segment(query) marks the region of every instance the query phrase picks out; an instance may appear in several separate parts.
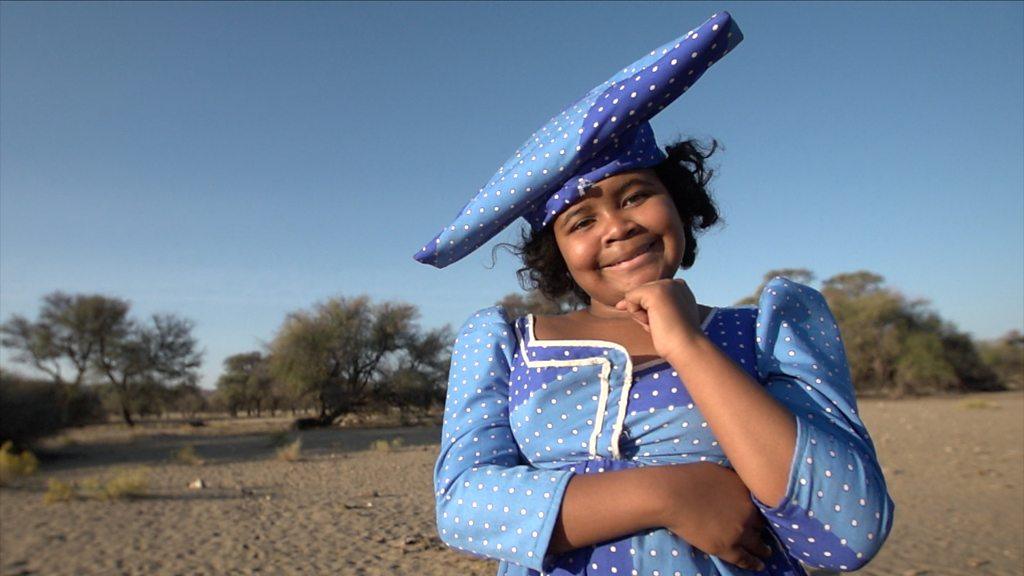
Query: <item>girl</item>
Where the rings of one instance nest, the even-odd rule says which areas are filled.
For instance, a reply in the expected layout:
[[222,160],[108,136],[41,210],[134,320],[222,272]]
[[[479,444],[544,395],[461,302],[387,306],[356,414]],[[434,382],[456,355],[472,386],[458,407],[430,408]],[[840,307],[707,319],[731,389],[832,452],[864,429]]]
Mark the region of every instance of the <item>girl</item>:
[[500,560],[499,575],[570,574],[677,575],[742,574],[748,569],[774,575],[805,574],[799,562],[837,570],[857,570],[877,552],[891,527],[893,509],[870,437],[859,418],[839,331],[823,297],[813,289],[779,277],[766,284],[757,307],[716,308],[700,305],[676,270],[692,266],[696,253],[695,231],[713,225],[718,216],[705,188],[711,175],[703,166],[710,154],[691,141],[659,150],[647,120],[688,89],[711,66],[743,38],[728,14],[722,12],[680,38],[661,47],[596,88],[536,133],[416,259],[442,267],[467,255],[521,215],[533,226],[521,249],[526,277],[550,298],[572,292],[587,306],[566,315],[511,319],[498,307],[480,310],[465,323],[454,346],[440,453],[435,470],[438,528],[443,540],[454,548]]

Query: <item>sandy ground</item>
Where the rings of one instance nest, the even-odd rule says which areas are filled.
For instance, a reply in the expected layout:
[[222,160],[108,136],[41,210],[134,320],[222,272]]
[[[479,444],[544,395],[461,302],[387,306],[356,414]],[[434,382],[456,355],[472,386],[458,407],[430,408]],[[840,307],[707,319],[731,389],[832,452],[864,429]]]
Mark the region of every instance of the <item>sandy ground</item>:
[[[5,575],[57,574],[461,574],[494,575],[495,564],[446,550],[434,532],[431,477],[439,429],[434,427],[364,430],[353,429],[289,432],[286,439],[302,438],[302,459],[294,463],[275,458],[286,419],[219,421],[199,430],[176,424],[149,425],[131,433],[116,425],[77,430],[48,444],[39,473],[0,490],[0,572]],[[861,412],[875,439],[897,509],[894,531],[879,556],[859,573],[875,575],[1022,575],[1024,566],[1024,395],[1019,392],[899,401],[861,400]],[[149,495],[135,500],[82,500],[44,505],[47,479],[75,482],[137,466],[148,466]],[[179,464],[170,456],[186,445],[193,445],[203,465]],[[405,445],[389,450],[373,449],[374,440],[402,437]],[[208,487],[196,491],[187,485],[200,477]]]

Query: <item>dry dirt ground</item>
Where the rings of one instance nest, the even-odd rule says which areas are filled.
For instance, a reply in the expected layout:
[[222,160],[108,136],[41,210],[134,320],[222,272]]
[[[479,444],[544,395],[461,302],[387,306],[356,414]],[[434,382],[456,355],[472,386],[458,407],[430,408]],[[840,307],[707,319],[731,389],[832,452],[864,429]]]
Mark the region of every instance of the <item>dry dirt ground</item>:
[[[217,420],[202,429],[160,422],[131,431],[112,425],[73,431],[46,444],[39,473],[0,489],[0,573],[6,575],[49,574],[310,574],[400,575],[495,574],[495,564],[446,550],[435,536],[431,476],[440,430],[435,427],[376,429],[340,429],[279,433],[288,424],[286,419]],[[897,508],[894,529],[884,549],[860,574],[910,576],[939,575],[1022,575],[1024,566],[1024,394],[1016,392],[892,401],[861,400],[860,410],[875,440]],[[76,500],[47,505],[43,502],[49,478],[79,484],[90,477],[106,477],[137,466],[148,467],[148,495],[133,500]],[[292,463],[275,457],[280,443],[302,439],[301,459]],[[205,464],[180,464],[171,456],[189,444]],[[402,437],[402,446],[385,449],[373,441]],[[189,489],[194,479],[203,479],[205,489]]]

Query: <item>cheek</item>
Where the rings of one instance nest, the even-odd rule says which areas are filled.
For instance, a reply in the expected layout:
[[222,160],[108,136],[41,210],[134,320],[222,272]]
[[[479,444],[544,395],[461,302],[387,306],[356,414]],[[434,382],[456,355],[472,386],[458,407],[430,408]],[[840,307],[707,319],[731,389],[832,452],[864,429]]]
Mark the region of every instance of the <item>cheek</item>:
[[685,230],[680,216],[671,200],[668,200],[667,205],[659,212],[659,216],[657,224],[665,243],[665,248],[681,261],[685,250]]
[[594,267],[596,260],[596,252],[592,247],[593,242],[587,242],[580,238],[562,238],[558,243],[563,258],[570,272],[574,274],[581,271],[585,271]]

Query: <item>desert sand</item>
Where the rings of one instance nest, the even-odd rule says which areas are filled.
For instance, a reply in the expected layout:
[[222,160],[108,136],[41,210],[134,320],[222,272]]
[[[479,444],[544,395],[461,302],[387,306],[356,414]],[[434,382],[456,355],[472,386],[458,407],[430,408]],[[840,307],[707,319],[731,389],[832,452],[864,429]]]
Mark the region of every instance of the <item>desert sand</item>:
[[[496,563],[447,550],[435,534],[431,477],[440,431],[437,427],[319,430],[281,433],[289,419],[216,420],[199,429],[176,423],[150,423],[130,431],[117,424],[74,430],[44,444],[39,472],[0,489],[0,572],[5,575],[176,574],[311,574],[397,575],[495,574]],[[882,552],[860,574],[876,575],[1022,575],[1024,567],[1024,393],[1015,392],[901,400],[862,399],[859,407],[875,441],[897,509],[894,529]],[[143,498],[108,500],[84,499],[44,504],[48,479],[79,483],[139,466],[148,468],[149,492]],[[275,456],[281,442],[302,438],[301,460],[288,462]],[[194,447],[203,464],[180,463],[171,456],[187,444]],[[385,448],[378,440],[402,437],[402,445]],[[188,487],[200,478],[205,488]]]

